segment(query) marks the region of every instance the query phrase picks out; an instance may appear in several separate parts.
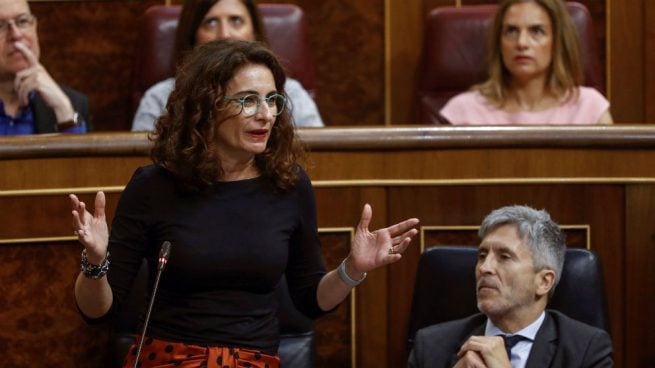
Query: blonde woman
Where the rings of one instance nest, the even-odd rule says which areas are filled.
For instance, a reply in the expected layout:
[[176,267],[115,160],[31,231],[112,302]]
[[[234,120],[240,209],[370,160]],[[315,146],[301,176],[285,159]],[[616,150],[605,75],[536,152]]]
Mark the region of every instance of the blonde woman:
[[613,124],[607,99],[595,89],[582,86],[584,73],[580,58],[579,43],[576,31],[563,0],[505,0],[499,5],[491,31],[489,53],[488,80],[451,99],[439,113],[449,123],[455,125],[500,125],[515,124],[538,125],[563,124]]

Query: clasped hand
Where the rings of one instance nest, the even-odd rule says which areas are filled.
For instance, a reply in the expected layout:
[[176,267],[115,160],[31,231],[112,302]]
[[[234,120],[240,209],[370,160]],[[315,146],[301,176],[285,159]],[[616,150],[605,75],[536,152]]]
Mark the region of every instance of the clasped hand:
[[511,368],[511,364],[507,356],[503,338],[499,336],[471,336],[462,346],[457,354],[460,359],[453,368]]

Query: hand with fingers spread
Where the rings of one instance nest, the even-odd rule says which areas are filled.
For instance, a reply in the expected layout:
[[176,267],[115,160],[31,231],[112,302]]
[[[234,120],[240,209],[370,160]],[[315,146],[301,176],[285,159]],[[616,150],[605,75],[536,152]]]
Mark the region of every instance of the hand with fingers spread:
[[321,279],[317,292],[318,305],[324,310],[330,310],[343,301],[354,287],[363,281],[368,272],[384,265],[396,262],[402,258],[402,254],[418,231],[414,227],[418,224],[419,220],[415,218],[408,219],[391,226],[373,231],[368,230],[372,217],[372,209],[369,203],[365,205],[351,245],[350,253],[337,269],[329,272]]
[[73,194],[68,195],[71,201],[74,231],[80,242],[85,247],[89,262],[96,265],[101,264],[107,254],[108,240],[108,228],[105,213],[105,197],[104,192],[100,191],[96,194],[93,214],[87,210],[85,203],[79,200],[77,196]]
[[415,218],[408,219],[388,227],[376,230],[372,232],[368,229],[372,218],[372,209],[369,204],[365,204],[361,216],[354,238],[351,245],[351,250],[346,263],[347,271],[353,271],[352,276],[360,276],[364,273],[372,270],[384,265],[396,262],[402,258],[402,254],[411,242],[411,239],[419,232],[414,227],[418,224],[419,220]]
[[18,96],[20,106],[27,106],[29,103],[29,96],[30,92],[35,91],[40,95],[48,106],[53,109],[58,122],[63,122],[71,119],[75,112],[70,100],[39,61],[36,55],[23,42],[17,41],[14,44],[15,48],[23,54],[28,63],[28,68],[21,70],[17,72],[14,81],[14,88]]

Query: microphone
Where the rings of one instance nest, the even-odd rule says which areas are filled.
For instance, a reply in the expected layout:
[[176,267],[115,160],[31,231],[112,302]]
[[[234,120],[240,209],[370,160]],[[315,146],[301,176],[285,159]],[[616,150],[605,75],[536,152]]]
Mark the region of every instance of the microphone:
[[[163,271],[164,268],[168,261],[170,257],[170,252],[172,244],[168,241],[164,241],[162,244],[159,255],[158,266],[158,271]],[[156,287],[155,285],[155,289],[156,291]]]
[[172,244],[168,241],[164,241],[161,246],[159,254],[157,272],[155,281],[152,292],[150,298],[149,305],[147,310],[146,315],[141,334],[141,336],[136,355],[133,368],[137,368],[137,366],[144,341],[145,336],[151,312],[154,302],[156,293],[158,289],[159,281],[162,273],[170,257],[170,251]]

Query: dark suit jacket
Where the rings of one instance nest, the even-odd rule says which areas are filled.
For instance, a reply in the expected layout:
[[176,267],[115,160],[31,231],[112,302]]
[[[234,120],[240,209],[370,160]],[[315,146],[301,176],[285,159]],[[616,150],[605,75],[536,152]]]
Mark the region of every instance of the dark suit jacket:
[[[31,106],[35,122],[35,132],[39,134],[44,133],[51,133],[58,132],[57,125],[57,120],[53,110],[45,102],[38,93],[36,95],[29,105]],[[73,89],[64,86],[60,86],[65,94],[69,97],[74,109],[81,115],[86,123],[88,132],[92,130],[89,119],[88,99],[85,95]]]
[[[613,367],[611,341],[609,335],[602,330],[572,319],[557,311],[547,310],[544,322],[537,333],[525,368],[546,368],[609,367]],[[422,329],[417,332],[413,349],[409,357],[408,368],[452,368],[458,360],[456,354],[463,343],[472,335],[484,335],[485,325],[487,319],[484,314],[478,314],[464,319],[437,324]]]

